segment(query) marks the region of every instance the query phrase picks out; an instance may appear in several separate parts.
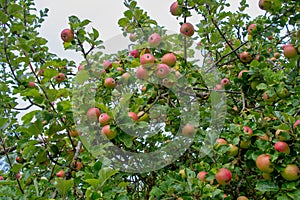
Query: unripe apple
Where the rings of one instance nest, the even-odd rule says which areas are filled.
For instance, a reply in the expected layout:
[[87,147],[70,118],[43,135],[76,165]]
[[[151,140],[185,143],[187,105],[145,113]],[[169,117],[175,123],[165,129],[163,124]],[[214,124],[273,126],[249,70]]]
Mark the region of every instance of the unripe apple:
[[131,33],[129,36],[129,38],[131,42],[135,42],[137,39],[137,37],[135,33]]
[[136,77],[139,79],[144,80],[142,79],[147,79],[148,76],[147,71],[144,67],[141,66],[137,68],[136,73]]
[[56,173],[56,176],[61,178],[65,176],[65,174],[64,170],[60,170],[60,171]]
[[109,89],[113,89],[116,85],[116,81],[112,78],[106,78],[104,82],[104,86]]
[[182,11],[182,10],[181,6],[179,6],[177,1],[175,2],[173,2],[170,7],[170,11],[173,16],[177,16],[181,15]]
[[299,169],[297,165],[293,164],[288,164],[285,169],[281,172],[281,176],[286,180],[290,181],[294,181],[298,179],[299,177]]
[[148,44],[149,42],[150,47],[154,47],[154,48],[159,46],[161,42],[161,38],[159,34],[155,33],[154,33],[150,35],[148,39]]
[[296,57],[298,53],[297,52],[297,51],[293,44],[287,44],[289,45],[285,45],[283,46],[284,56],[287,58],[292,58]]
[[190,23],[183,23],[181,26],[180,30],[181,34],[185,35],[186,36],[191,37],[194,33],[194,26]]
[[232,144],[229,144],[230,150],[229,148],[228,154],[231,156],[236,156],[238,153],[238,149],[239,151],[238,147]]
[[277,97],[276,93],[275,93],[271,96],[267,96],[269,95],[265,92],[264,92],[262,97],[264,101],[265,100],[267,102],[274,102],[275,101]]
[[225,78],[224,77],[221,81],[221,85],[223,85],[224,86],[229,84],[230,83],[229,79]]
[[257,29],[257,25],[255,24],[250,24],[247,28],[248,34],[252,34],[253,31]]
[[249,139],[245,141],[243,140],[241,140],[239,145],[240,147],[240,148],[244,149],[248,149],[249,148],[251,144],[251,140]]
[[265,180],[271,180],[272,178],[271,179],[271,175],[272,174],[268,173],[263,172],[262,175]]
[[175,65],[176,61],[176,56],[172,53],[169,53],[165,54],[162,58],[162,63],[166,64],[171,67]]
[[241,79],[243,77],[243,73],[247,73],[249,71],[247,70],[241,70],[238,75],[238,79]]
[[156,75],[156,76],[160,78],[164,78],[169,74],[170,70],[168,66],[169,65],[164,64],[160,64],[157,66]]
[[74,35],[71,29],[64,29],[63,31],[62,29],[61,35],[61,39],[65,42],[69,42],[73,41],[74,37]]
[[249,199],[245,196],[240,196],[236,199],[239,200],[247,200]]
[[134,121],[138,121],[138,117],[136,113],[134,112],[128,112],[128,116]]
[[33,88],[35,87],[35,83],[31,81],[28,83],[28,87]]
[[263,10],[269,10],[271,7],[271,0],[259,0],[259,7]]
[[266,173],[272,173],[274,170],[274,166],[272,162],[270,161],[271,157],[271,156],[266,154],[262,154],[258,156],[256,160],[256,165],[259,170]]
[[289,146],[286,142],[280,141],[278,142],[276,142],[274,146],[275,150],[279,152],[283,152],[287,154],[287,155],[290,154],[290,150]]
[[279,98],[283,99],[287,97],[288,95],[289,97],[289,90],[288,92],[287,88],[281,88],[283,89],[276,90],[276,93]]
[[219,169],[215,175],[215,177],[217,181],[220,185],[225,185],[229,184],[232,178],[232,174],[231,171],[225,168],[220,168],[222,169]]
[[245,52],[240,53],[239,58],[240,56],[240,60],[244,63],[247,63],[251,61],[252,57],[251,59],[251,54],[249,52],[243,51]]
[[129,56],[131,56],[135,58],[138,58],[139,56],[139,51],[137,50],[132,50],[129,52]]
[[104,60],[106,61],[103,61],[103,64],[102,62],[104,69],[112,68],[112,62],[108,60]]
[[62,73],[60,73],[56,76],[55,77],[56,81],[59,83],[63,82],[66,78],[64,74]]
[[191,135],[195,132],[195,128],[191,123],[190,125],[189,123],[185,125],[182,129],[182,135],[187,136],[193,136]]
[[86,114],[88,119],[93,121],[97,121],[100,115],[100,112],[98,108],[90,108],[87,112]]
[[110,127],[110,125],[105,125],[103,128],[102,126],[101,133],[102,134],[108,138],[106,139],[110,139],[109,140],[114,138],[116,136],[116,132],[111,130]]
[[145,67],[151,67],[154,63],[155,59],[153,55],[149,53],[145,53],[147,54],[143,54],[140,59],[140,64],[144,66]]
[[294,129],[300,124],[300,120],[296,120],[296,121],[293,126],[294,128]]
[[186,178],[186,174],[184,169],[181,169],[179,172],[180,176],[185,179]]
[[208,172],[202,171],[198,173],[197,177],[203,182],[207,181],[206,180],[205,177]]
[[111,118],[107,113],[102,113],[99,117],[99,121],[102,126],[106,125],[110,122]]

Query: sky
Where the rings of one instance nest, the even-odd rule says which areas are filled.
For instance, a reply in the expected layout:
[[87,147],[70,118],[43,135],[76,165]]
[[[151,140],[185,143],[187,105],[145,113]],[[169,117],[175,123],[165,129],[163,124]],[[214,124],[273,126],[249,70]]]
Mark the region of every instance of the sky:
[[[100,32],[100,39],[109,43],[109,45],[115,44],[118,42],[114,42],[116,36],[120,37],[121,31],[117,23],[119,19],[123,17],[123,13],[126,9],[122,0],[42,0],[36,0],[35,2],[38,10],[48,8],[49,10],[48,16],[40,29],[40,34],[48,40],[48,46],[51,52],[56,54],[61,57],[73,60],[79,65],[79,64],[82,59],[79,53],[75,53],[74,51],[65,51],[63,48],[62,41],[60,38],[60,33],[64,28],[68,28],[68,16],[75,15],[81,19],[88,19],[93,22],[90,24]],[[170,14],[169,9],[170,6],[175,0],[138,0],[138,6],[144,9],[153,19],[157,20],[159,24],[164,26],[173,32],[179,32],[179,24],[175,17]],[[258,8],[258,0],[246,0],[250,7],[245,11],[254,17],[264,12]],[[226,0],[233,6],[229,9],[236,9],[238,0]],[[199,20],[199,17],[193,17],[188,20],[195,23]]]

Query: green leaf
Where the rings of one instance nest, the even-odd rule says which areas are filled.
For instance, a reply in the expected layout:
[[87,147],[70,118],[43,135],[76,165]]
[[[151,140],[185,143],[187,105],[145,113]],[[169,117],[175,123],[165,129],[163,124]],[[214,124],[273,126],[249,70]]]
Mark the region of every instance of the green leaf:
[[16,4],[9,4],[7,8],[7,13],[10,15],[12,15],[16,13],[17,12],[21,12],[22,11],[22,7]]
[[98,187],[100,183],[100,180],[98,179],[85,179],[87,180],[83,180],[95,188],[99,188]]
[[10,119],[6,118],[0,118],[0,128],[3,129],[3,128],[8,121]]
[[97,29],[93,28],[92,31],[93,29],[94,40],[95,40],[99,37],[99,33]]
[[89,76],[89,75],[88,71],[84,70],[79,70],[77,74],[75,80],[77,83],[82,84],[86,81],[88,80]]
[[55,188],[57,189],[59,193],[63,195],[67,194],[68,191],[73,187],[74,183],[73,179],[67,180],[61,179],[57,179],[54,184]]
[[24,124],[25,123],[29,123],[33,118],[38,111],[39,110],[36,110],[32,111],[26,114],[21,118]]
[[121,18],[118,22],[119,26],[124,27],[130,23],[129,19],[127,18]]
[[118,171],[108,167],[106,167],[102,168],[99,172],[99,181],[100,187],[104,185],[104,184],[109,178],[117,173],[118,173]]
[[80,23],[80,27],[81,25],[82,27],[88,25],[91,21],[87,19],[85,20],[84,20]]
[[263,90],[267,89],[267,85],[265,83],[261,83],[255,87],[257,88],[255,89],[259,90]]
[[262,192],[266,192],[277,191],[279,190],[279,188],[275,183],[271,181],[259,180],[256,184],[256,189]]

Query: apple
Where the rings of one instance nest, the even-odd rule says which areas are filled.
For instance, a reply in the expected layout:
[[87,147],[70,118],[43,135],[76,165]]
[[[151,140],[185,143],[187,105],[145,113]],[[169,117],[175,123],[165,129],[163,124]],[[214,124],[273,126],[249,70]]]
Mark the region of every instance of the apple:
[[56,76],[55,77],[56,81],[59,83],[63,82],[66,78],[64,74],[62,73],[60,73]]
[[243,128],[244,132],[245,133],[249,135],[252,135],[253,134],[253,130],[249,127],[248,126],[244,126]]
[[83,167],[82,163],[77,161],[75,164],[75,166],[78,171],[81,170],[82,166]]
[[277,96],[275,92],[271,97],[269,96],[268,95],[266,92],[264,92],[262,97],[264,101],[265,100],[267,102],[274,102],[275,101]]
[[39,69],[38,71],[38,75],[43,76],[44,76],[44,73],[45,69]]
[[113,89],[116,85],[116,81],[112,78],[106,78],[104,82],[104,86],[109,89]]
[[259,5],[260,9],[265,10],[269,10],[271,7],[271,0],[259,0]]
[[270,160],[271,156],[266,154],[262,154],[258,156],[256,160],[256,165],[259,170],[266,173],[270,173],[274,171],[274,166],[272,162]]
[[238,149],[239,151],[238,147],[232,144],[229,144],[230,150],[229,148],[228,154],[231,156],[236,156],[238,153]]
[[171,67],[175,65],[176,61],[176,56],[172,53],[169,53],[165,54],[162,58],[162,63],[165,64],[166,64]]
[[122,73],[122,78],[126,80],[128,80],[131,75],[130,73],[126,72],[123,74]]
[[148,42],[150,46],[150,47],[154,47],[155,48],[159,46],[161,42],[161,36],[159,34],[155,33],[151,34],[148,38]]
[[258,136],[258,139],[262,140],[269,141],[269,137],[266,133],[262,136]]
[[20,180],[22,176],[20,172],[19,172],[14,176],[19,180]]
[[194,26],[190,23],[183,23],[180,28],[180,33],[186,36],[191,37],[194,33]]
[[139,51],[137,50],[132,50],[129,52],[129,56],[131,56],[135,58],[138,58],[139,56]]
[[84,65],[79,65],[78,67],[78,71],[84,70],[85,69]]
[[240,196],[236,199],[239,200],[247,200],[249,199],[245,196]]
[[175,2],[173,2],[170,7],[170,11],[173,16],[177,16],[181,15],[182,11],[182,10],[181,6],[179,6],[177,1]]
[[208,172],[202,171],[198,173],[197,177],[203,182],[207,181],[206,180],[205,177]]
[[281,176],[286,180],[290,181],[294,181],[298,179],[299,177],[299,169],[297,165],[293,164],[288,164],[285,169],[281,172]]
[[94,107],[95,108],[90,108],[87,112],[86,114],[88,119],[92,121],[97,121],[100,115],[100,113],[99,109]]
[[107,113],[102,113],[99,117],[99,121],[102,126],[106,125],[110,122],[111,118]]
[[179,172],[179,173],[182,178],[186,178],[186,174],[184,169],[181,169]]
[[169,74],[170,70],[168,66],[169,65],[163,64],[158,64],[156,72],[156,76],[160,78],[164,78]]
[[251,140],[249,139],[245,141],[243,140],[241,140],[239,145],[240,147],[240,148],[244,149],[248,149],[249,148],[251,144]]
[[101,134],[107,137],[108,140],[109,138],[109,140],[114,138],[116,136],[116,132],[111,130],[110,127],[110,125],[107,125],[103,126],[101,130]]
[[108,60],[104,60],[106,61],[103,61],[102,66],[103,64],[104,69],[112,68],[112,62]]
[[275,150],[279,152],[283,152],[287,154],[287,155],[290,154],[290,150],[289,146],[286,142],[280,141],[278,142],[276,142],[274,146]]
[[147,71],[144,67],[140,66],[141,67],[138,67],[136,71],[136,75],[138,79],[147,79],[148,76]]
[[0,180],[4,180],[3,176],[0,176]]
[[28,83],[28,87],[30,88],[34,88],[35,87],[35,83],[31,81]]
[[252,57],[251,59],[251,54],[249,52],[243,51],[244,52],[240,53],[239,58],[240,56],[240,60],[244,63],[247,63],[251,61]]
[[195,127],[191,124],[187,123],[187,125],[186,123],[182,129],[182,135],[187,136],[191,136],[195,131]]
[[296,120],[296,121],[293,126],[294,128],[294,129],[300,124],[300,120]]
[[231,171],[225,168],[220,168],[222,169],[219,169],[215,175],[215,177],[217,181],[220,185],[225,185],[229,184],[232,178],[232,174]]
[[61,178],[65,176],[65,174],[64,170],[60,170],[60,171],[56,173],[56,176]]
[[271,180],[272,178],[271,179],[271,175],[272,174],[263,172],[262,175],[262,177],[266,180]]
[[128,116],[134,121],[138,121],[138,117],[136,113],[134,112],[128,112]]
[[290,138],[288,136],[289,132],[286,130],[282,130],[278,129],[277,131],[276,129],[275,136],[275,137],[279,139],[281,141],[286,141]]
[[79,136],[79,131],[76,129],[72,129],[74,130],[70,130],[69,133],[71,137],[75,137]]
[[62,30],[61,34],[61,38],[64,42],[68,42],[68,43],[74,40],[74,35],[71,29],[66,29]]
[[137,39],[137,35],[135,33],[131,33],[129,36],[129,38],[131,42],[135,42]]
[[253,31],[257,29],[257,25],[255,24],[250,24],[247,28],[248,34],[252,34],[252,30]]
[[243,73],[247,73],[249,71],[247,70],[241,70],[238,75],[238,79],[241,79],[243,77]]
[[17,160],[15,161],[19,163],[23,162],[23,159],[21,157],[17,156],[15,160]]
[[155,59],[153,55],[149,53],[145,53],[147,54],[143,54],[140,59],[140,64],[145,67],[151,67],[154,63]]
[[215,88],[214,89],[215,91],[220,90],[224,89],[223,88],[223,85],[221,84],[216,84]]
[[225,78],[224,77],[221,81],[221,85],[224,86],[229,84],[230,83],[229,79]]
[[282,99],[287,98],[285,97],[289,96],[289,90],[288,92],[287,88],[282,88],[278,90],[276,90],[276,92],[277,96]]
[[293,44],[288,44],[283,46],[284,56],[287,58],[293,58],[297,56],[297,54],[298,54],[296,49]]
[[162,85],[163,85],[168,88],[171,88],[174,84],[176,82],[172,81],[171,81],[166,78],[165,77],[162,81]]
[[281,53],[280,55],[280,52],[275,52],[273,55],[276,59],[280,57]]

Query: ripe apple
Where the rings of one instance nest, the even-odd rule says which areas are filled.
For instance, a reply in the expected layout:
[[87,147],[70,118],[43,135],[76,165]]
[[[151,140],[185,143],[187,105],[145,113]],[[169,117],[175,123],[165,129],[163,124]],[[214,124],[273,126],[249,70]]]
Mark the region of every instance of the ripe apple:
[[136,71],[136,75],[138,79],[147,79],[148,76],[147,71],[144,67],[140,66],[141,67],[138,67]]
[[137,39],[137,35],[135,33],[131,33],[129,36],[129,38],[131,42],[135,42]]
[[33,88],[35,87],[35,83],[31,81],[28,83],[28,87]]
[[190,23],[183,23],[181,26],[180,30],[181,34],[185,35],[186,36],[191,37],[194,33],[194,26]]
[[299,169],[297,165],[293,164],[288,164],[285,169],[281,172],[281,176],[286,180],[290,181],[294,181],[298,179],[299,177]]
[[162,63],[166,64],[171,67],[175,65],[176,61],[176,56],[172,53],[169,53],[165,54],[162,58]]
[[103,64],[102,62],[104,69],[112,68],[112,62],[108,60],[104,60],[106,61],[103,61]]
[[300,120],[296,120],[296,121],[293,126],[294,128],[294,129],[300,124]]
[[238,147],[232,144],[229,144],[230,149],[229,149],[228,153],[229,155],[234,157],[235,156],[238,154],[238,149],[239,151]]
[[259,0],[259,7],[263,10],[269,10],[271,7],[271,0]]
[[106,125],[110,122],[111,118],[107,113],[102,113],[99,117],[99,121],[102,126]]
[[15,161],[19,163],[23,162],[23,159],[19,156],[17,156],[15,160],[17,160]]
[[19,172],[14,176],[19,180],[20,180],[22,176],[20,172]]
[[100,113],[99,109],[94,107],[95,108],[90,108],[87,112],[86,114],[88,119],[93,121],[97,121],[100,115]]
[[249,199],[245,196],[240,196],[236,199],[239,200],[247,200]]
[[64,74],[62,73],[60,73],[56,76],[55,77],[56,81],[59,83],[63,82],[66,78]]
[[270,160],[271,156],[266,154],[262,154],[258,156],[256,160],[256,165],[259,170],[266,173],[270,173],[274,171],[274,166],[272,162]]
[[215,91],[220,90],[224,89],[223,88],[223,85],[221,84],[216,84],[215,88],[214,89]]
[[226,145],[227,143],[227,141],[226,140],[222,138],[218,138],[217,140],[216,138],[216,142],[215,145],[214,145],[217,150],[221,145]]
[[195,131],[195,127],[191,124],[187,123],[182,129],[182,135],[187,136],[191,136]]
[[182,10],[181,6],[179,6],[177,1],[175,2],[173,2],[170,7],[170,11],[173,16],[177,16],[181,15],[182,11]]
[[222,169],[219,169],[215,175],[215,177],[217,181],[220,185],[225,185],[229,184],[232,178],[232,174],[231,171],[225,168],[220,168]]
[[137,50],[132,50],[129,52],[129,56],[131,56],[135,58],[138,58],[139,56],[139,51]]
[[207,181],[206,180],[205,177],[208,172],[202,171],[198,173],[197,177],[203,182]]
[[56,173],[56,176],[61,178],[62,177],[66,176],[65,175],[65,174],[64,170],[60,170],[60,171]]
[[223,85],[224,86],[229,84],[230,83],[229,79],[225,78],[224,77],[221,81],[221,85]]
[[279,58],[281,54],[279,53],[281,52],[275,52],[273,56],[276,58]]
[[112,78],[106,78],[104,82],[104,86],[109,89],[113,89],[116,85],[116,81]]
[[3,176],[0,176],[0,180],[4,180]]
[[249,71],[247,70],[241,70],[238,75],[238,79],[241,79],[243,77],[243,73],[247,73]]
[[114,138],[115,137],[117,133],[116,132],[111,130],[110,127],[110,125],[104,125],[106,126],[102,127],[101,132],[101,133],[108,138],[106,139],[110,139],[109,140]]
[[68,42],[68,43],[72,41],[73,41],[74,37],[74,35],[71,29],[66,29],[62,30],[61,34],[61,38],[64,42]]
[[84,70],[85,69],[84,65],[79,65],[78,67],[78,71]]
[[128,116],[134,121],[138,121],[138,117],[136,113],[134,112],[128,112]]
[[239,58],[240,56],[240,60],[244,63],[247,63],[251,61],[252,57],[251,59],[251,54],[249,52],[243,51],[245,52],[240,53]]
[[156,75],[156,76],[160,78],[164,78],[169,74],[170,70],[168,66],[169,65],[164,64],[160,64],[157,66]]
[[297,56],[297,54],[298,54],[296,49],[293,44],[288,44],[283,46],[284,56],[287,58],[293,58]]
[[79,131],[76,129],[72,129],[74,130],[70,130],[69,133],[71,137],[75,137],[79,136]]
[[253,134],[253,130],[249,127],[248,126],[244,126],[243,129],[245,134],[252,135]]
[[289,146],[286,142],[280,141],[278,142],[276,142],[274,146],[275,150],[279,152],[283,152],[287,154],[287,155],[290,154],[290,150]]
[[182,178],[186,178],[186,174],[184,169],[181,169],[179,172],[179,173]]
[[161,36],[159,34],[155,33],[151,34],[148,38],[148,42],[150,46],[150,47],[154,47],[155,48],[159,46],[161,42]]
[[252,34],[252,30],[253,31],[257,29],[257,25],[255,24],[250,24],[247,28],[248,34]]
[[155,59],[153,55],[149,53],[145,53],[147,54],[143,54],[140,59],[140,64],[145,67],[151,67],[154,63]]
[[128,80],[131,75],[130,73],[126,72],[123,74],[122,73],[122,77],[124,80]]

